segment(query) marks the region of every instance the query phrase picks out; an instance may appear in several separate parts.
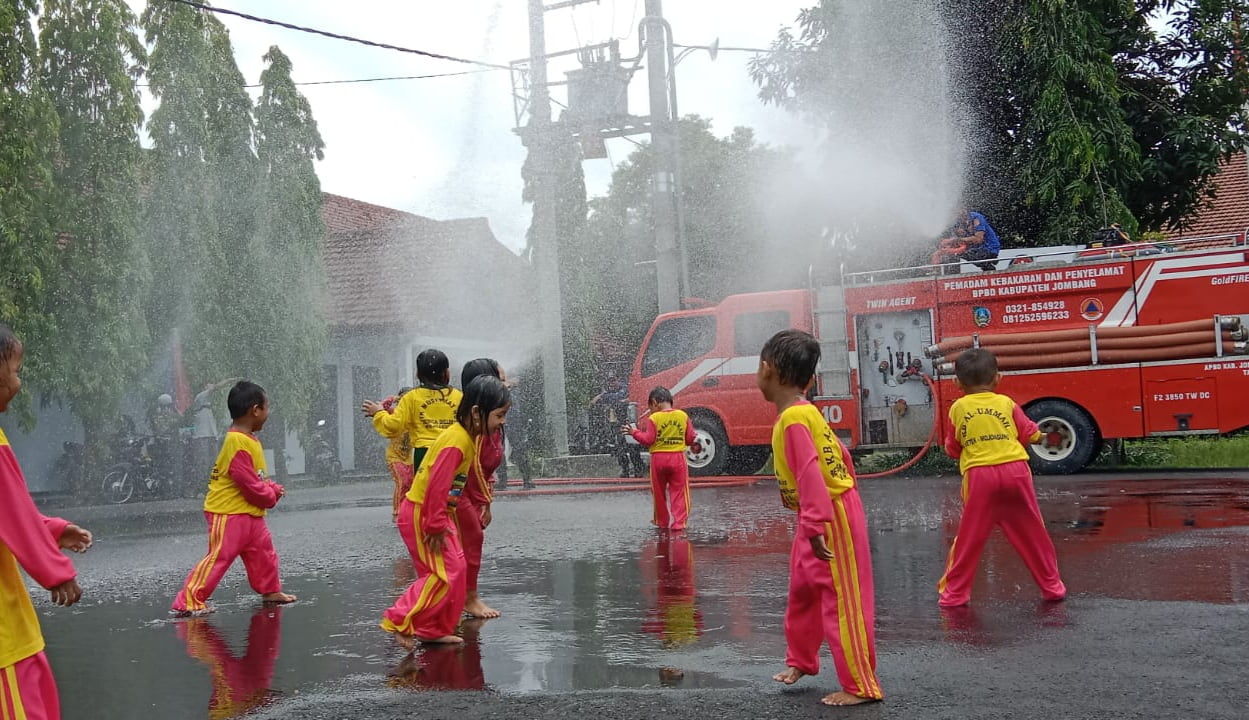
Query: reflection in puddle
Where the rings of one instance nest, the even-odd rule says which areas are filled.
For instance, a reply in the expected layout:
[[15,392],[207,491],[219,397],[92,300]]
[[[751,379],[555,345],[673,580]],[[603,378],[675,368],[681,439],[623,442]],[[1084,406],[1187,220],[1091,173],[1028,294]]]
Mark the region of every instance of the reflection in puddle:
[[245,650],[242,656],[236,656],[224,639],[222,633],[206,618],[193,618],[174,623],[177,635],[184,643],[189,656],[208,666],[212,685],[212,693],[208,708],[208,717],[214,720],[223,720],[240,716],[270,703],[274,698],[271,689],[275,665],[279,652],[282,607],[262,608],[253,614],[247,634]]

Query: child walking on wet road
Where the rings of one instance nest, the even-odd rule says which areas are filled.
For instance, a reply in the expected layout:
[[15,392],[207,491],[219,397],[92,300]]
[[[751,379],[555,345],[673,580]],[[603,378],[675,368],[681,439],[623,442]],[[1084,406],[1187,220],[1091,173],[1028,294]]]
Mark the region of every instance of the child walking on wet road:
[[233,421],[226,435],[212,471],[204,504],[204,513],[209,525],[209,544],[207,554],[191,571],[172,604],[171,613],[180,617],[210,613],[213,609],[206,604],[222,578],[236,559],[242,558],[251,588],[262,596],[263,602],[283,604],[295,601],[295,596],[282,592],[278,559],[265,518],[267,509],[273,508],[285,493],[285,489],[267,476],[263,447],[256,437],[269,417],[269,402],[264,390],[255,383],[240,381],[228,392],[227,405]]
[[[411,485],[414,473],[412,462],[413,454],[409,434],[405,432],[401,432],[390,439],[385,452],[385,459],[394,481],[394,488],[392,496],[392,524],[397,524],[398,509],[403,496]],[[409,386],[401,389],[397,395],[388,398],[382,402],[383,410],[393,413],[402,397],[412,390]]]
[[808,333],[790,329],[774,335],[763,347],[756,381],[765,398],[776,406],[779,416],[772,435],[775,470],[784,506],[800,514],[790,560],[790,585],[784,625],[787,646],[786,669],[773,679],[791,685],[804,676],[819,673],[819,647],[827,639],[842,689],[821,699],[827,705],[855,705],[884,698],[875,671],[873,576],[865,515],[857,489],[852,460],[818,409],[806,399],[820,356],[820,344]]
[[661,529],[681,531],[686,528],[690,507],[689,477],[685,454],[686,448],[694,442],[694,427],[685,411],[673,408],[673,397],[668,389],[662,386],[653,388],[648,397],[649,415],[641,420],[637,426],[627,424],[622,430],[641,444],[649,446],[654,510],[652,523]]
[[393,410],[387,411],[381,402],[365,401],[362,405],[362,412],[371,417],[375,430],[385,438],[394,438],[404,433],[408,434],[413,451],[412,468],[419,468],[426,453],[442,433],[454,423],[462,392],[450,386],[449,360],[443,351],[428,349],[418,354],[416,361],[419,386],[403,395]]
[[[60,519],[42,516],[30,495],[21,469],[4,433],[0,429],[0,717],[33,720],[57,720],[61,717],[57,686],[44,650],[44,641],[37,616],[19,566],[34,580],[50,592],[53,604],[66,607],[78,602],[82,594],[77,582],[74,564],[61,553],[60,548],[84,553],[92,544],[92,533]],[[24,352],[22,344],[7,326],[0,324],[0,412],[5,412],[21,387],[20,373]]]
[[[457,504],[456,522],[466,561],[466,596],[464,611],[473,617],[487,619],[499,617],[500,612],[482,602],[478,593],[478,578],[480,571],[484,541],[484,532],[492,520],[493,476],[503,461],[504,455],[503,433],[501,429],[484,435],[477,439],[478,462],[470,465],[466,484]],[[465,364],[461,377],[461,387],[468,387],[476,377],[489,376],[507,382],[505,373],[496,360],[480,357]]]
[[995,355],[987,349],[977,348],[964,351],[955,361],[956,384],[964,394],[950,409],[945,444],[946,453],[960,462],[964,510],[956,536],[950,550],[946,570],[938,585],[940,606],[953,607],[969,604],[978,561],[992,528],[1000,525],[1008,541],[1021,556],[1046,600],[1055,601],[1064,599],[1067,591],[1059,575],[1055,550],[1039,510],[1025,444],[1039,441],[1043,433],[1012,399],[995,391],[1001,379]]
[[465,605],[466,562],[454,519],[470,467],[479,462],[477,444],[481,437],[497,432],[504,424],[511,396],[502,381],[492,376],[480,376],[470,383],[456,412],[455,421],[441,435],[425,455],[411,488],[400,507],[399,532],[409,550],[418,577],[383,615],[381,628],[396,635],[402,645],[410,647],[417,641],[431,643],[460,643],[464,639],[454,634]]

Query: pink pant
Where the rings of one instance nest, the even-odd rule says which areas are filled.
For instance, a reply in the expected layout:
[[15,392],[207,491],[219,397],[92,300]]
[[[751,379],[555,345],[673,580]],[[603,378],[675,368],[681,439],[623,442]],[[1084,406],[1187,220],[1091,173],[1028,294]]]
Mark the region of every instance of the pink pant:
[[236,559],[241,557],[252,589],[261,595],[281,591],[278,557],[264,518],[245,514],[224,515],[205,512],[209,527],[208,553],[192,570],[172,605],[173,610],[179,612],[202,610],[223,576]]
[[462,495],[457,506],[457,524],[466,566],[466,577],[465,586],[467,592],[476,592],[478,585],[478,578],[481,565],[484,540],[484,529],[481,518],[481,507],[473,503],[466,495]]
[[[453,634],[459,622],[465,603],[465,558],[454,524],[445,535],[443,549],[434,553],[426,546],[420,530],[420,514],[424,509],[405,498],[400,507],[398,529],[409,550],[418,577],[388,610],[384,612],[381,627],[388,631],[424,639],[431,639]],[[441,507],[436,512],[446,512]]]
[[787,647],[786,664],[812,676],[819,672],[819,650],[825,639],[830,647],[839,681],[846,692],[863,697],[883,698],[875,672],[876,662],[874,639],[874,594],[872,570],[865,515],[857,490],[852,488],[833,498],[834,518],[825,528],[825,541],[833,556],[831,562],[816,558],[809,539],[799,536],[794,538],[790,563],[790,585],[784,625]]
[[1006,538],[1020,555],[1047,600],[1059,600],[1065,597],[1066,589],[1059,575],[1055,550],[1038,506],[1031,473],[1025,460],[1000,465],[976,467],[968,470],[963,483],[964,509],[957,534],[951,547],[946,570],[938,585],[940,606],[957,606],[969,603],[979,559],[987,539],[995,526],[1000,526]]
[[686,526],[689,513],[690,503],[688,469],[684,452],[651,453],[651,481],[654,505],[653,524],[661,528],[670,528],[674,530],[683,530]]
[[403,497],[410,488],[414,477],[414,471],[412,466],[404,463],[396,462],[389,464],[390,469],[395,486],[392,499],[392,514],[397,515]]
[[57,688],[51,668],[44,653],[40,652],[7,667],[0,668],[0,718],[25,718],[29,720],[59,720],[61,716]]

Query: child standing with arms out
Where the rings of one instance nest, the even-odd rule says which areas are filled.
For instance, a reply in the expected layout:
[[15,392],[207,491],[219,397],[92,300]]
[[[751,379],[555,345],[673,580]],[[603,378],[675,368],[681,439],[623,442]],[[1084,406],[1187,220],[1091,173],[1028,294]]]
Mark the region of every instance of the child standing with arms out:
[[[3,717],[26,718],[30,720],[60,720],[58,689],[44,651],[44,641],[37,616],[18,565],[50,593],[54,604],[67,607],[82,598],[73,564],[58,548],[83,552],[92,545],[91,533],[64,520],[46,517],[39,513],[30,495],[20,468],[4,433],[0,430],[0,710]],[[20,372],[24,352],[21,343],[7,326],[0,324],[0,412],[4,412],[21,388]]]
[[255,383],[240,381],[228,392],[227,405],[233,421],[226,435],[212,471],[204,504],[204,513],[209,525],[209,545],[207,554],[192,570],[172,603],[171,614],[181,617],[206,614],[214,610],[206,603],[224,575],[236,559],[241,557],[252,589],[261,595],[264,602],[283,604],[295,601],[295,596],[282,592],[278,558],[265,520],[266,510],[274,507],[285,492],[283,487],[267,477],[263,447],[256,437],[269,417],[269,403],[264,390]]
[[[456,522],[466,562],[466,597],[464,612],[476,618],[489,619],[499,617],[501,613],[481,601],[478,592],[478,579],[481,565],[485,530],[492,521],[493,477],[504,458],[503,430],[477,437],[476,448],[478,462],[470,465],[466,484],[457,504]],[[507,384],[506,376],[501,366],[494,359],[480,358],[465,364],[461,377],[461,387],[467,388],[477,377],[487,376],[496,378]]]
[[[406,493],[412,482],[414,471],[412,464],[413,453],[408,432],[401,432],[390,439],[385,454],[385,459],[395,485],[392,498],[392,524],[397,524],[398,509],[404,493]],[[401,389],[397,395],[388,398],[382,402],[383,409],[387,412],[393,413],[401,398],[413,388],[406,387]]]
[[422,461],[413,483],[400,508],[399,532],[409,550],[418,577],[383,615],[381,628],[396,635],[400,643],[409,648],[417,641],[428,643],[461,643],[464,639],[454,634],[464,608],[466,562],[454,520],[470,467],[478,462],[476,445],[480,438],[499,431],[505,421],[511,396],[503,382],[494,377],[482,376],[470,382],[455,417],[455,422],[440,435]]
[[638,426],[626,425],[623,430],[641,444],[649,446],[654,509],[652,523],[661,529],[684,530],[687,523],[690,505],[689,478],[685,455],[686,448],[694,442],[694,429],[686,412],[672,408],[673,398],[668,389],[661,386],[653,388],[648,397],[649,414]]
[[994,353],[978,347],[961,353],[955,362],[956,383],[964,395],[951,406],[945,444],[946,453],[960,462],[964,510],[945,572],[938,585],[940,606],[953,607],[969,604],[978,560],[993,527],[1000,525],[1006,537],[1024,561],[1046,600],[1064,600],[1067,591],[1059,575],[1054,545],[1047,532],[1036,499],[1026,445],[1042,438],[1037,426],[1010,397],[995,392],[1001,378]]
[[786,685],[819,672],[819,647],[827,639],[842,689],[823,697],[823,704],[842,706],[875,701],[884,698],[875,671],[873,578],[865,515],[857,490],[851,458],[817,408],[806,399],[821,354],[819,343],[809,333],[789,329],[773,336],[762,349],[757,384],[766,399],[776,406],[779,416],[772,435],[775,469],[784,506],[800,515],[790,559],[790,584],[784,626],[787,643],[787,669],[773,677]]
[[449,360],[443,351],[428,349],[418,354],[416,363],[419,386],[404,395],[392,412],[387,412],[380,402],[364,401],[362,411],[371,418],[378,433],[387,438],[393,438],[406,433],[413,449],[412,468],[420,467],[424,456],[442,432],[454,423],[462,392],[450,386]]

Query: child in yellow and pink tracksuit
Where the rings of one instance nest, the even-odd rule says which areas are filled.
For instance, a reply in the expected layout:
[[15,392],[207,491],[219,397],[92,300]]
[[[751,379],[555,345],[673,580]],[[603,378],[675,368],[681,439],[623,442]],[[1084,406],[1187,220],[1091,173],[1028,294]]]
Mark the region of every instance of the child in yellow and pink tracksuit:
[[857,489],[852,461],[818,409],[806,399],[820,356],[820,345],[812,335],[794,329],[775,334],[764,346],[757,376],[758,387],[779,412],[772,439],[775,469],[784,506],[800,514],[790,560],[790,585],[784,625],[787,647],[786,670],[773,677],[786,685],[819,671],[819,651],[824,639],[829,644],[842,690],[823,697],[824,705],[854,705],[884,698],[875,670],[873,577],[865,514]]
[[[484,532],[491,522],[494,483],[493,476],[504,460],[504,445],[502,430],[479,437],[476,442],[477,462],[469,466],[467,481],[457,504],[456,523],[466,562],[466,574],[465,578],[466,596],[464,612],[474,617],[488,619],[500,616],[500,612],[480,600],[478,585],[484,542]],[[491,376],[507,383],[506,375],[497,361],[487,358],[477,358],[466,363],[461,373],[461,387],[467,388],[478,376]]]
[[[0,430],[0,717],[33,720],[60,720],[59,697],[54,677],[44,651],[44,641],[37,616],[19,568],[23,568],[40,585],[51,592],[51,601],[60,606],[71,606],[82,597],[73,563],[60,552],[61,547],[82,553],[92,545],[92,534],[62,519],[45,517],[36,509],[15,456],[4,433]],[[0,324],[0,412],[5,412],[22,385],[19,375],[23,357],[23,346],[7,326]]]
[[425,455],[411,487],[400,508],[399,532],[409,550],[418,577],[383,615],[381,627],[397,636],[402,645],[411,646],[416,641],[431,643],[461,643],[464,639],[454,634],[465,606],[465,585],[466,563],[455,519],[470,467],[478,462],[477,443],[481,437],[495,433],[503,426],[511,396],[501,380],[483,375],[470,382],[456,412],[455,421],[438,438]]
[[[408,432],[401,432],[389,440],[385,454],[385,459],[394,481],[394,488],[392,498],[392,524],[397,524],[398,510],[403,496],[409,488],[414,477],[413,452]],[[389,413],[393,413],[400,400],[411,388],[402,388],[397,395],[386,398],[382,403],[383,409]]]
[[213,612],[207,601],[235,559],[242,559],[251,588],[267,603],[285,604],[295,601],[295,596],[282,592],[278,558],[265,520],[266,510],[275,506],[285,493],[284,488],[267,477],[263,447],[255,436],[263,427],[269,415],[268,399],[263,389],[254,383],[240,380],[229,392],[227,403],[233,422],[227,433],[212,471],[204,504],[204,514],[209,525],[209,544],[207,554],[190,572],[171,606],[171,614],[182,617]]
[[636,426],[625,426],[624,431],[629,434],[639,443],[649,447],[654,510],[651,523],[662,529],[681,531],[686,528],[690,507],[689,473],[685,455],[686,448],[694,442],[694,429],[686,412],[672,408],[673,398],[668,388],[655,387],[648,396],[649,415]]
[[940,606],[953,607],[969,604],[979,557],[993,528],[1000,525],[1008,541],[1021,556],[1046,600],[1057,601],[1066,597],[1066,589],[1059,575],[1055,549],[1039,511],[1025,444],[1040,441],[1041,434],[1037,426],[1010,397],[994,392],[1001,379],[995,355],[987,349],[977,348],[963,352],[955,361],[956,382],[965,395],[950,408],[945,444],[946,453],[960,462],[964,509],[956,537],[950,549],[946,570],[938,585]]

